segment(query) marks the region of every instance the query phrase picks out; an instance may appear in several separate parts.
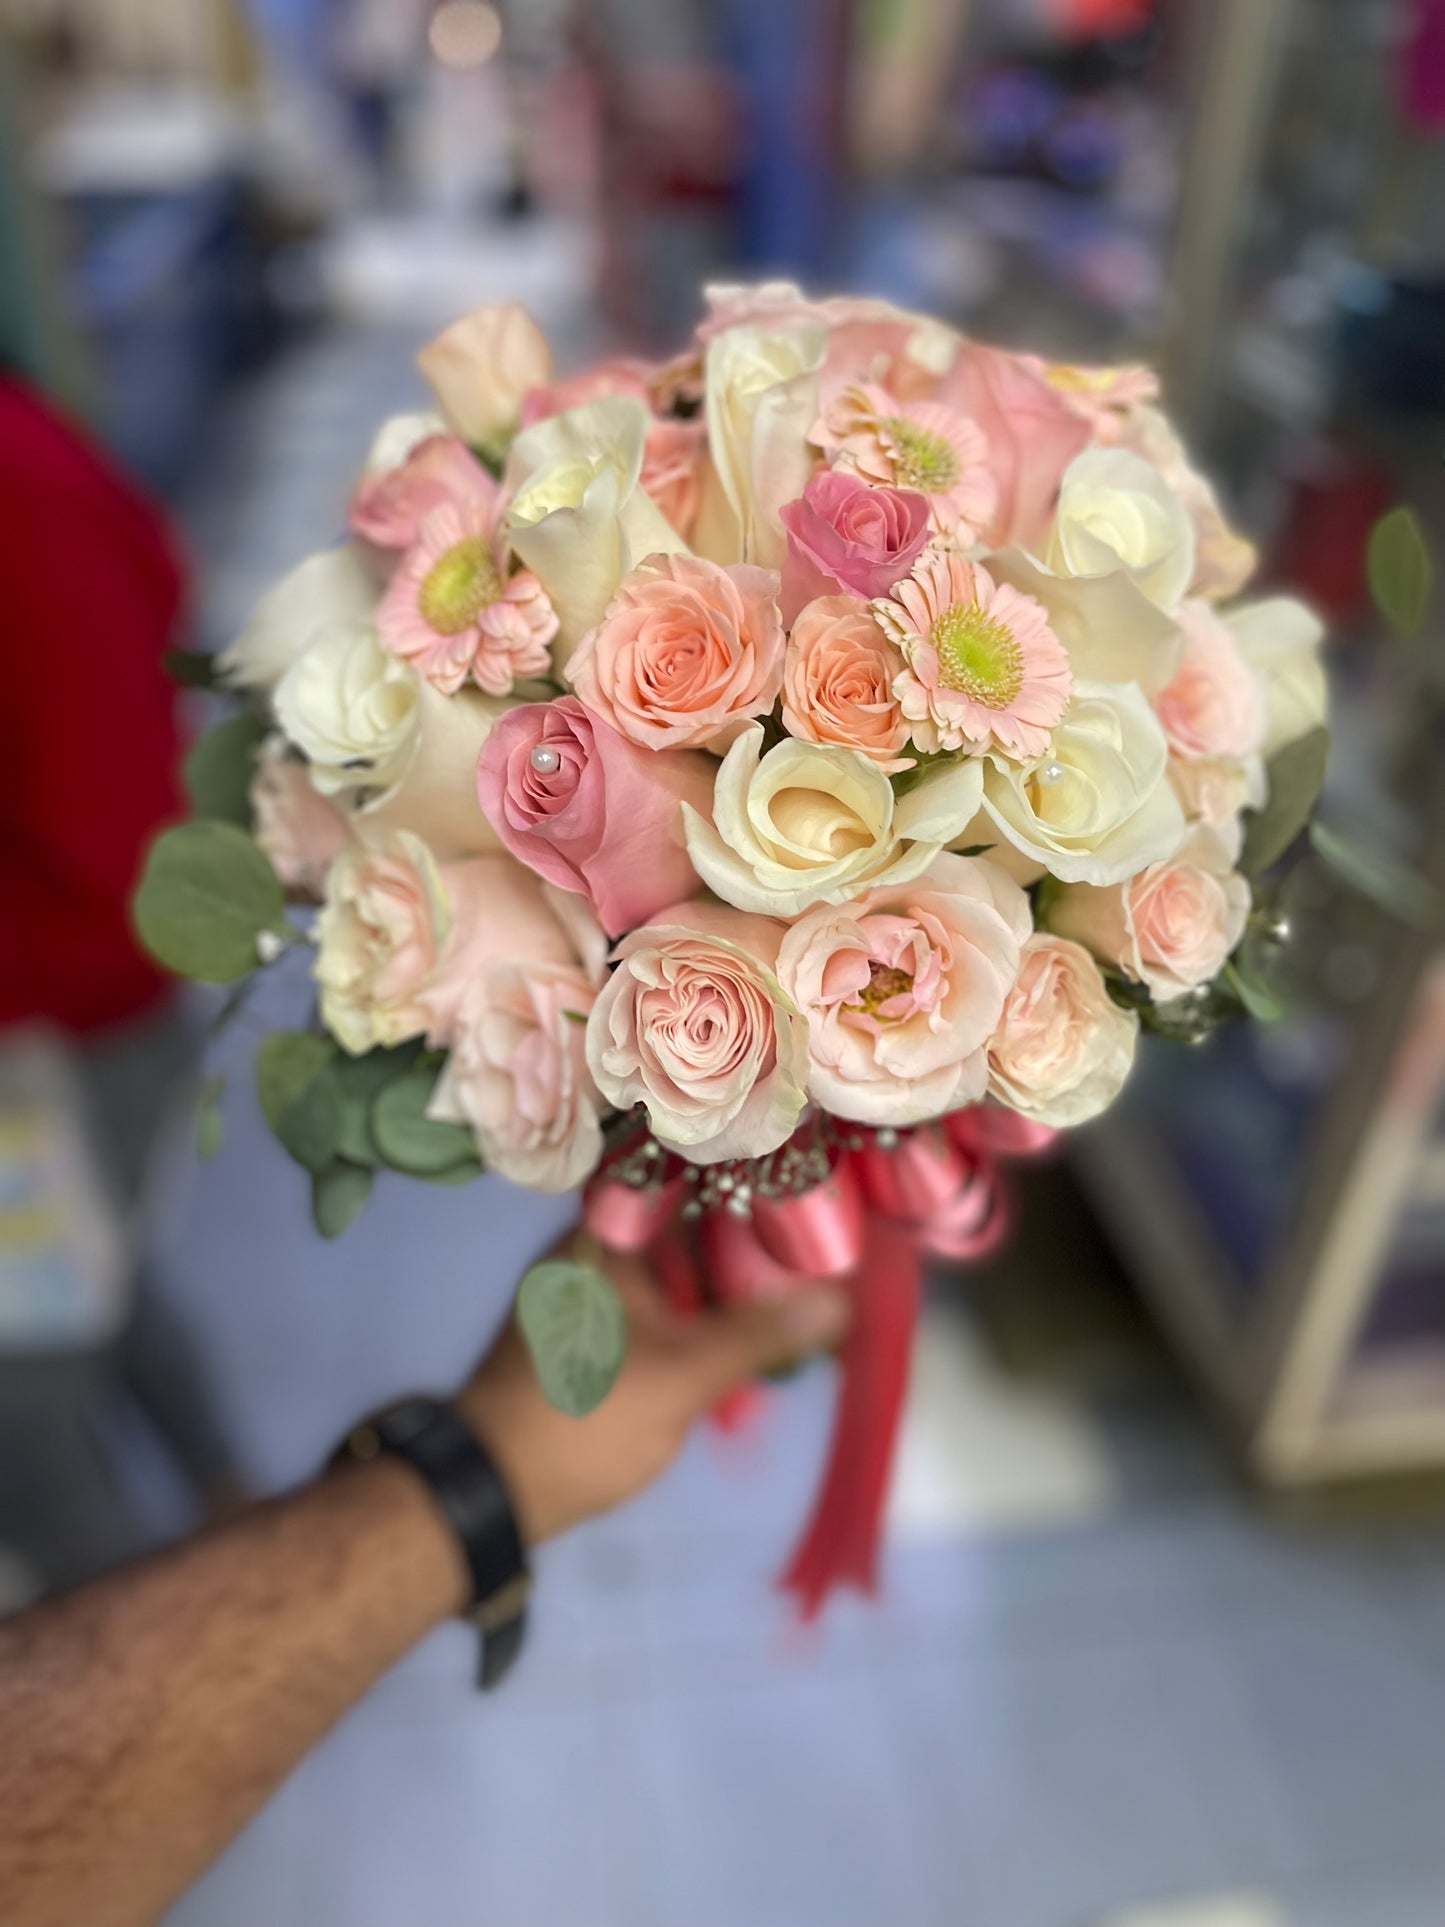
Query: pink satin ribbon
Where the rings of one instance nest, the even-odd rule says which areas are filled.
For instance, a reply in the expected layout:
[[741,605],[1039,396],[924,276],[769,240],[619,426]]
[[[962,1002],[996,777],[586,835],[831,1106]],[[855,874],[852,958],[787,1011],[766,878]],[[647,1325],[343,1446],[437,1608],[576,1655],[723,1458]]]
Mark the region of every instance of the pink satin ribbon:
[[[827,1178],[809,1190],[778,1197],[754,1195],[747,1212],[717,1204],[689,1224],[681,1211],[692,1190],[677,1159],[666,1159],[644,1187],[626,1184],[606,1165],[584,1194],[585,1221],[606,1247],[621,1252],[649,1252],[667,1301],[682,1314],[698,1311],[710,1300],[724,1303],[779,1296],[825,1278],[841,1281],[853,1299],[853,1318],[840,1355],[841,1383],[828,1459],[814,1509],[781,1579],[806,1620],[816,1616],[832,1591],[846,1584],[876,1592],[882,1521],[904,1400],[925,1259],[973,1262],[997,1249],[1008,1235],[1013,1214],[997,1161],[1043,1154],[1058,1135],[993,1106],[975,1106],[940,1121],[897,1132],[854,1130],[836,1153]],[[750,1391],[727,1402],[719,1421],[734,1426],[751,1411],[756,1395]]]

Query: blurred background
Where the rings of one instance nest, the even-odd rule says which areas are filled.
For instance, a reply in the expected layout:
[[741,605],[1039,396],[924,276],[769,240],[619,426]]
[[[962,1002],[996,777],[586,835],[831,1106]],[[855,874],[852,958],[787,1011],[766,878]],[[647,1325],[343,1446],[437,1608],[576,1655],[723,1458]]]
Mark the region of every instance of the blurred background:
[[[260,1012],[211,1039],[212,1002],[166,988],[135,953],[123,908],[147,836],[183,812],[179,765],[205,699],[166,693],[161,649],[224,645],[267,583],[334,534],[375,423],[422,394],[410,357],[443,322],[490,300],[526,301],[568,365],[620,345],[666,351],[691,328],[701,280],[773,276],[886,295],[977,333],[1075,360],[1155,359],[1172,413],[1265,555],[1261,581],[1312,601],[1332,627],[1333,812],[1428,888],[1445,885],[1441,610],[1407,649],[1371,614],[1364,561],[1369,528],[1394,503],[1412,504],[1438,557],[1445,512],[1445,0],[0,0],[0,1602],[15,1605],[307,1474],[361,1408],[460,1376],[559,1210],[491,1183],[441,1193],[384,1179],[361,1232],[328,1247],[312,1235],[301,1180],[260,1127],[247,1067],[259,1031],[302,1009],[305,983],[268,983]],[[1104,1927],[1439,1927],[1445,1893],[1445,953],[1429,916],[1402,919],[1306,858],[1291,873],[1284,1015],[1193,1048],[1151,1037],[1125,1104],[1025,1181],[1023,1237],[987,1271],[937,1279],[919,1340],[881,1603],[844,1605],[804,1637],[770,1589],[822,1459],[832,1388],[822,1369],[774,1390],[742,1433],[701,1437],[656,1494],[546,1552],[528,1662],[494,1704],[470,1694],[466,1635],[441,1633],[375,1692],[170,1918],[179,1927]],[[218,1099],[226,1142],[201,1162],[193,1132],[200,1089]],[[65,662],[35,653],[64,616]]]

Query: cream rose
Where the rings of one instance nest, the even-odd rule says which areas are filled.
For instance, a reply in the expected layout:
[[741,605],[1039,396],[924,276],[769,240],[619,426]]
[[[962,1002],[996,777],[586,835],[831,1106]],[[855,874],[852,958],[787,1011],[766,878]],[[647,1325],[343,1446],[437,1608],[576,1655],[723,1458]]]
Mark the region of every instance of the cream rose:
[[528,390],[547,384],[551,375],[551,353],[543,333],[521,305],[511,303],[485,307],[452,324],[417,354],[417,367],[431,388],[448,426],[472,445],[493,442],[516,426]]
[[762,726],[752,723],[740,734],[718,769],[711,824],[690,805],[682,806],[688,851],[698,875],[720,896],[740,909],[788,918],[819,902],[840,903],[869,889],[903,884],[921,875],[975,815],[984,781],[979,758],[940,763],[899,798],[882,770],[860,752],[786,739],[764,754]]
[[814,908],[789,928],[779,953],[778,974],[785,990],[808,1020],[810,1037],[809,1095],[831,1114],[877,1125],[912,1125],[982,1097],[987,1083],[986,1045],[1001,1020],[1004,1001],[1018,974],[1022,946],[1033,927],[1028,898],[1001,870],[986,861],[942,854],[916,883],[872,892],[843,906]]
[[1189,514],[1195,532],[1195,567],[1189,587],[1191,593],[1214,601],[1237,595],[1254,571],[1258,556],[1253,544],[1228,527],[1212,485],[1192,467],[1181,439],[1165,415],[1156,408],[1143,403],[1131,409],[1123,425],[1123,443],[1154,465]]
[[370,623],[379,599],[379,585],[362,544],[350,540],[308,557],[261,597],[240,635],[219,655],[217,667],[224,681],[233,688],[271,690],[322,632]]
[[630,935],[616,951],[616,967],[597,998],[587,1026],[587,1060],[601,1093],[620,1110],[645,1104],[654,1136],[698,1164],[760,1156],[781,1146],[791,1134],[804,1105],[808,1057],[807,1024],[784,993],[774,969],[784,926],[716,904],[690,901]]
[[993,757],[983,780],[983,809],[994,826],[1024,855],[1061,880],[1105,885],[1123,880],[1177,850],[1186,832],[1183,811],[1166,778],[1169,749],[1161,726],[1136,684],[1075,683],[1073,699],[1042,757],[1021,765]]
[[1026,941],[1019,975],[1006,1000],[1002,1020],[988,1047],[990,1096],[1039,1123],[1060,1128],[1076,1126],[1104,1111],[1116,1099],[1132,1065],[1138,1033],[1138,1017],[1113,1004],[1097,964],[1081,944],[1040,932]]
[[416,724],[409,753],[397,768],[395,782],[379,794],[373,790],[363,793],[354,825],[359,834],[371,838],[395,828],[415,830],[443,863],[502,849],[501,841],[482,810],[476,794],[475,774],[480,754],[497,719],[513,706],[513,699],[489,697],[476,690],[463,690],[447,698],[423,679],[417,691]]
[[383,649],[369,621],[332,622],[317,632],[280,679],[272,695],[275,714],[283,733],[308,757],[314,787],[330,796],[350,790],[387,788],[402,776],[415,750],[418,725],[419,680],[413,668]]
[[786,555],[786,539],[780,517],[783,506],[801,496],[815,459],[806,438],[818,414],[819,376],[827,350],[827,330],[811,324],[770,331],[750,325],[728,328],[708,341],[705,359],[705,414],[712,467],[693,539],[701,553],[724,563],[740,560],[780,570]]
[[1056,574],[1019,549],[1008,549],[986,557],[986,567],[996,581],[1006,583],[1039,601],[1047,612],[1049,626],[1065,648],[1075,680],[1115,683],[1137,682],[1148,696],[1156,696],[1176,674],[1182,656],[1182,635],[1178,622],[1155,605],[1123,570],[1096,577],[1074,577]]
[[553,658],[563,668],[578,641],[599,619],[623,576],[648,555],[686,553],[686,545],[639,484],[650,417],[643,404],[629,395],[610,395],[545,419],[516,436],[508,457],[504,483],[510,499],[502,528],[512,548],[543,585],[561,624]]
[[1223,619],[1243,660],[1261,681],[1266,714],[1262,747],[1266,758],[1325,723],[1328,717],[1328,687],[1319,651],[1324,632],[1319,619],[1302,603],[1290,597],[1275,597],[1235,608]]
[[552,889],[507,857],[482,857],[446,873],[455,908],[454,930],[432,994],[442,1009],[449,1054],[429,1107],[429,1116],[470,1126],[486,1166],[531,1189],[558,1193],[583,1182],[600,1161],[602,1100],[587,1066],[585,1022],[605,974],[605,937],[579,900]]
[[271,742],[264,744],[257,758],[250,793],[255,839],[287,889],[314,900],[323,894],[329,869],[348,841],[350,827],[343,811],[313,786],[306,765]]
[[1167,611],[1175,608],[1189,590],[1195,567],[1194,529],[1186,508],[1155,467],[1129,450],[1091,448],[1074,458],[1064,473],[1048,559],[1051,567],[1060,574],[1094,579],[1122,570],[1150,600]]
[[1192,835],[1176,856],[1152,865],[1126,883],[1103,889],[1081,884],[1063,887],[1048,910],[1048,925],[1054,933],[1084,944],[1095,956],[1147,987],[1155,1002],[1165,1003],[1214,980],[1243,936],[1251,901],[1248,881],[1233,871],[1229,846],[1218,833],[1203,828]]
[[399,830],[373,846],[351,845],[331,866],[316,927],[318,951],[314,970],[323,1022],[346,1051],[359,1055],[374,1047],[393,1045],[431,1029],[434,1015],[426,1000],[453,922],[441,874],[428,847],[412,833]]

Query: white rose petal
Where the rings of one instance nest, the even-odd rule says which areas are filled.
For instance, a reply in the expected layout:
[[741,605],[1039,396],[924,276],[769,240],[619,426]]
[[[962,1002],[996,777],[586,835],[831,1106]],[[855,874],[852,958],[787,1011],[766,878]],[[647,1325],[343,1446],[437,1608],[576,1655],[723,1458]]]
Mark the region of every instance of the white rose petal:
[[382,648],[369,621],[333,622],[320,631],[282,677],[274,692],[275,713],[282,731],[309,759],[313,785],[327,795],[360,788],[387,788],[402,775],[413,753],[418,725],[419,679],[411,667]]
[[384,421],[372,441],[363,468],[362,480],[373,480],[400,467],[423,441],[447,432],[445,422],[439,413],[429,411],[394,415]]
[[379,587],[364,548],[357,542],[346,542],[312,555],[287,574],[260,599],[241,634],[219,656],[217,665],[223,679],[232,687],[270,690],[323,629],[368,621],[379,601]]
[[818,376],[827,351],[827,330],[820,326],[805,325],[769,332],[755,325],[729,328],[708,342],[705,363],[705,410],[712,467],[700,517],[697,539],[700,552],[719,562],[748,561],[764,567],[781,567],[787,548],[779,511],[801,495],[815,460],[806,438],[818,415]]
[[991,758],[984,780],[983,808],[997,829],[1023,854],[1064,882],[1114,883],[1175,852],[1187,831],[1183,811],[1167,779],[1168,749],[1163,730],[1136,684],[1075,683],[1074,697],[1042,757],[1026,766]]
[[1184,637],[1179,624],[1152,601],[1122,569],[1099,577],[1057,575],[1021,549],[1011,549],[988,555],[985,563],[992,577],[1036,598],[1046,609],[1050,627],[1068,652],[1075,680],[1106,682],[1136,682],[1151,698],[1168,685],[1179,669]]
[[1166,610],[1175,608],[1189,590],[1195,567],[1195,531],[1186,507],[1151,463],[1125,449],[1091,448],[1074,458],[1063,477],[1049,559],[1056,573],[1087,578],[1102,577],[1121,570],[1154,602]]
[[885,773],[859,752],[786,739],[763,755],[764,729],[751,723],[728,750],[716,778],[713,824],[685,803],[684,826],[690,858],[705,883],[734,907],[779,917],[793,916],[814,904],[843,902],[870,888],[905,882],[920,875],[975,814],[984,778],[978,759],[939,766],[899,802]]
[[442,862],[501,850],[500,840],[480,807],[475,789],[478,758],[496,720],[511,706],[513,699],[495,698],[470,689],[447,698],[423,679],[417,692],[416,726],[410,752],[391,787],[381,795],[367,798],[354,821],[358,832],[370,838],[393,829],[410,829],[422,836]]
[[1222,618],[1242,656],[1261,681],[1267,713],[1263,753],[1267,758],[1326,722],[1328,717],[1328,685],[1319,652],[1324,633],[1323,626],[1311,610],[1294,598],[1276,597],[1238,607]]

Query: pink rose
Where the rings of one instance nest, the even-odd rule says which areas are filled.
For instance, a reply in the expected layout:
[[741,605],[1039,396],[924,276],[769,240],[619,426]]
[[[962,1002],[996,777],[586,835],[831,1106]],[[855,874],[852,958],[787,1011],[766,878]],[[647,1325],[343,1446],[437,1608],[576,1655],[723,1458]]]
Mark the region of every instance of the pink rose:
[[330,867],[347,843],[350,834],[345,813],[313,787],[304,763],[267,745],[259,752],[250,791],[255,839],[287,889],[314,900],[322,895]]
[[599,623],[583,637],[568,666],[568,675],[582,701],[628,739],[648,749],[706,747],[722,752],[746,720],[770,710],[781,685],[784,637],[777,604],[778,574],[743,564],[727,567],[689,555],[654,555],[622,580]]
[[909,729],[892,686],[904,667],[902,658],[886,637],[871,612],[849,597],[832,595],[807,603],[794,621],[786,649],[783,688],[783,723],[795,739],[857,750],[890,774],[912,766],[913,759],[905,755]]
[[1264,737],[1265,709],[1258,681],[1242,655],[1228,626],[1205,601],[1186,602],[1178,615],[1184,639],[1180,668],[1153,704],[1174,755],[1189,761],[1223,758],[1238,761],[1257,753]]
[[1243,935],[1251,902],[1248,881],[1231,869],[1227,845],[1218,834],[1206,829],[1195,832],[1176,856],[1151,865],[1124,884],[1106,888],[1070,884],[1059,891],[1049,911],[1050,929],[1085,945],[1095,956],[1147,987],[1156,1003],[1166,1002],[1214,980]]
[[359,1055],[376,1046],[390,1046],[434,1030],[437,1006],[430,1001],[453,924],[452,904],[446,882],[425,842],[403,829],[366,843],[352,842],[333,862],[326,878],[324,903],[315,922],[317,953],[314,969],[324,1024],[347,1052]]
[[705,423],[701,420],[654,418],[649,425],[643,451],[640,485],[684,541],[690,538],[700,507],[707,454]]
[[1054,935],[1037,933],[1026,941],[1019,976],[1006,1000],[1001,1021],[988,1047],[989,1091],[995,1099],[1042,1124],[1058,1127],[1076,1126],[1103,1111],[1116,1098],[1131,1068],[1138,1030],[1138,1016],[1113,1004],[1097,964],[1081,945]]
[[641,751],[573,697],[515,707],[495,726],[479,759],[477,786],[480,805],[510,853],[557,887],[584,896],[609,935],[619,936],[700,888],[682,839],[680,804],[685,800],[704,813],[709,812],[717,765],[699,751]]
[[526,394],[550,380],[551,350],[536,323],[520,304],[510,303],[484,307],[450,325],[417,355],[417,366],[430,386],[447,424],[469,444],[485,444],[515,429]]
[[805,602],[844,590],[864,601],[887,595],[895,583],[907,575],[930,538],[929,501],[915,490],[870,485],[842,470],[829,469],[812,476],[800,499],[783,507],[781,517],[787,537],[787,556],[783,571],[781,604],[784,623],[789,626]]
[[809,1020],[811,1060],[809,1094],[833,1115],[873,1124],[902,1126],[930,1119],[983,1096],[988,1080],[986,1047],[1002,1016],[1004,1001],[1019,972],[1021,948],[1032,927],[1028,898],[1006,874],[986,861],[945,854],[916,882],[870,893],[842,906],[820,906],[793,923],[781,945],[777,970],[785,991]]
[[654,1136],[696,1163],[762,1156],[787,1141],[804,1106],[808,1050],[806,1022],[787,1000],[774,971],[784,927],[773,919],[741,913],[725,905],[696,901],[679,906],[625,939],[616,952],[616,967],[597,998],[587,1029],[587,1058],[597,1085],[610,1103],[623,1110],[645,1104]]
[[439,507],[476,508],[494,521],[498,486],[458,437],[447,435],[426,436],[397,466],[363,478],[353,498],[349,519],[352,530],[381,547],[402,550],[413,545],[429,512]]
[[997,509],[984,538],[990,547],[1017,546],[1039,551],[1047,532],[1065,468],[1091,441],[1089,425],[1049,383],[1044,363],[1034,356],[1016,354],[966,341],[939,385],[937,397],[974,419],[987,439],[989,463],[998,487]]
[[451,1050],[428,1114],[471,1126],[484,1164],[530,1189],[562,1192],[586,1180],[601,1158],[601,1100],[586,1065],[585,1022],[605,970],[604,939],[575,898],[561,897],[509,858],[492,856],[458,866],[447,876],[456,916],[453,937],[439,975],[443,991],[455,993],[445,1031]]

